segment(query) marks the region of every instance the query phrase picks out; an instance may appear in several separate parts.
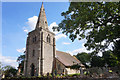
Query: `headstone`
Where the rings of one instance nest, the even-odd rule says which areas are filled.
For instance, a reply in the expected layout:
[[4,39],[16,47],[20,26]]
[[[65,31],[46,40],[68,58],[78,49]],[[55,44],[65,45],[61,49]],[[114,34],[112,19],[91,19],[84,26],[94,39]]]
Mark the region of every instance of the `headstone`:
[[103,68],[103,72],[106,72],[106,68],[104,66]]
[[0,80],[2,79],[2,75],[0,73]]
[[98,74],[102,74],[102,69],[100,68],[98,68]]
[[81,67],[80,68],[80,74],[83,75],[83,71]]

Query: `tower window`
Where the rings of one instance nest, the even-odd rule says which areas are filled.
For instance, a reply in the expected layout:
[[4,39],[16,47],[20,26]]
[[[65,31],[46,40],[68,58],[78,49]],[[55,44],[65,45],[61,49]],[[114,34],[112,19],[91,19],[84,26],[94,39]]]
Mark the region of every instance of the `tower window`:
[[34,76],[35,74],[35,67],[33,63],[32,63],[30,67],[31,67],[31,76]]
[[34,39],[32,41],[33,43],[37,41],[36,36],[32,38]]
[[36,41],[36,35],[34,39],[35,39],[35,43]]
[[51,43],[50,42],[50,35],[48,34],[47,38],[47,42]]
[[33,50],[32,56],[36,55],[35,54],[35,50]]
[[34,42],[34,37],[32,40],[33,44]]
[[45,21],[45,24],[47,24],[47,21]]

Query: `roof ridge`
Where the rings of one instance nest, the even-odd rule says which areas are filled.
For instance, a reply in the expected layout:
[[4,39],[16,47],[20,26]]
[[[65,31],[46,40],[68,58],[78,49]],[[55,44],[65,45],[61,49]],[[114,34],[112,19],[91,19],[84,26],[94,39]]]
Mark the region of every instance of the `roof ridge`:
[[[65,53],[72,56],[72,55],[66,52],[60,51],[59,52]],[[58,51],[57,49],[56,51]]]

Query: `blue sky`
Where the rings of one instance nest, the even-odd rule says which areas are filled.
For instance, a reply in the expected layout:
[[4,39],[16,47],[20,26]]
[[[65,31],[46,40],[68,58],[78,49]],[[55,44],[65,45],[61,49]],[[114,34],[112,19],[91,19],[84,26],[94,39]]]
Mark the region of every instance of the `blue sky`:
[[[30,31],[34,29],[35,24],[37,20],[37,16],[39,15],[41,4],[41,2],[3,2],[2,5],[2,55],[0,55],[0,60],[2,60],[2,63],[6,65],[11,65],[15,67],[17,67],[16,58],[20,55],[24,54],[23,52],[25,49],[27,34]],[[52,30],[51,28],[56,25],[56,26],[60,23],[63,18],[61,15],[62,12],[67,10],[69,6],[69,3],[67,2],[44,2],[44,6],[48,23],[48,25],[51,32]],[[65,35],[60,32],[56,32],[56,49],[62,51],[70,53],[72,55],[77,54],[79,52],[88,52],[83,45],[85,42],[85,40],[79,41],[80,40],[76,40],[73,42]]]

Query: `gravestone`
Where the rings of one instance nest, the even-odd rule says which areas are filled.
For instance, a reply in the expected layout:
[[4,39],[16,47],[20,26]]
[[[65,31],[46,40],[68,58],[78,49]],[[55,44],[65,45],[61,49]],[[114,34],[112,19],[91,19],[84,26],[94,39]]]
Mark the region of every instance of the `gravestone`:
[[80,74],[83,75],[83,70],[80,66]]

